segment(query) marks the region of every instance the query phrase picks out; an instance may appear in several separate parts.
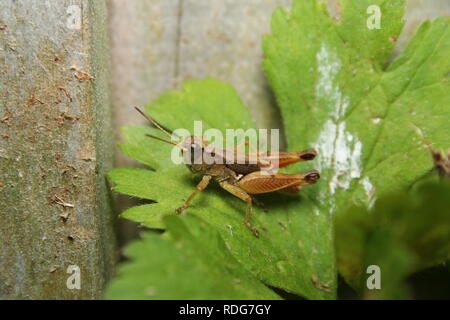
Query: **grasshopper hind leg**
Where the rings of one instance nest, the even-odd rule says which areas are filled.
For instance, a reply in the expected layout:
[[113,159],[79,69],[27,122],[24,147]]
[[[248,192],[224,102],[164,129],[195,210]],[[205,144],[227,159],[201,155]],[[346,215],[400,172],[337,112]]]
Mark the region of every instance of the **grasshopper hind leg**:
[[269,210],[267,206],[261,201],[255,197],[251,195],[250,195],[252,199],[252,202],[257,206],[263,210],[263,211],[267,213]]
[[257,237],[259,237],[259,231],[252,225],[250,221],[252,214],[252,200],[250,196],[247,200],[245,200],[247,203],[246,214],[244,218],[244,223],[249,230]]
[[257,237],[259,237],[259,231],[252,225],[250,221],[252,214],[252,197],[242,189],[239,187],[224,181],[225,182],[220,182],[220,186],[224,189],[247,203],[246,212],[244,219],[244,223],[249,230]]

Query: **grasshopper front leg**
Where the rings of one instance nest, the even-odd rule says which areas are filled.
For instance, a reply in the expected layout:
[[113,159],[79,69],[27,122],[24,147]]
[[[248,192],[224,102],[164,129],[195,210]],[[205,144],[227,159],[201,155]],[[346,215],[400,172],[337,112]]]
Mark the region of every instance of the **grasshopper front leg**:
[[180,207],[175,210],[176,214],[181,214],[181,212],[187,208],[194,197],[200,192],[206,188],[209,183],[211,179],[211,176],[207,175],[204,175],[202,179],[198,184],[196,187],[195,191],[191,194],[181,207]]
[[259,237],[259,232],[250,222],[251,217],[252,213],[252,197],[242,189],[239,187],[229,183],[225,181],[221,182],[220,181],[220,186],[224,189],[247,203],[246,214],[244,219],[244,223],[249,230],[257,237]]

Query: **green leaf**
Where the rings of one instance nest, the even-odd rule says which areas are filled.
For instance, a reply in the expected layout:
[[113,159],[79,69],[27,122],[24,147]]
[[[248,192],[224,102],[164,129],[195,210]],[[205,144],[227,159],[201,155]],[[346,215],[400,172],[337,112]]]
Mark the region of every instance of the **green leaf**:
[[244,270],[228,251],[223,241],[216,231],[204,223],[198,223],[191,224],[189,229],[183,220],[197,220],[192,217],[181,219],[176,216],[171,216],[164,219],[171,236],[171,238],[165,238],[153,233],[144,233],[142,239],[129,246],[127,250],[127,256],[133,261],[123,264],[116,279],[110,285],[107,291],[106,299],[209,299],[213,298],[218,299],[280,299],[275,293],[266,287],[248,272]]
[[[434,165],[427,149],[431,141],[436,148],[449,149],[450,88],[448,77],[450,70],[450,31],[448,18],[440,18],[422,25],[404,52],[388,66],[388,59],[402,26],[403,0],[382,0],[340,1],[343,13],[341,23],[329,18],[324,4],[313,0],[294,1],[292,11],[280,9],[274,13],[272,21],[272,33],[265,38],[264,49],[266,55],[264,66],[280,107],[286,130],[289,149],[294,150],[315,147],[319,153],[315,167],[321,170],[321,182],[302,192],[317,204],[316,210],[325,216],[336,214],[354,204],[364,203],[371,206],[379,196],[393,191],[407,189],[429,172]],[[371,30],[366,27],[366,8],[370,5],[379,5],[382,11],[381,28]],[[332,233],[332,223],[320,223],[318,231],[322,238]],[[319,259],[329,270],[333,270],[332,254]],[[297,208],[299,212],[308,207],[303,204]],[[312,241],[319,243],[316,234]],[[324,247],[332,246],[330,240]]]
[[[449,213],[450,201],[450,185],[447,180],[441,183],[429,182],[422,184],[413,191],[396,193],[379,199],[373,210],[369,211],[364,207],[354,207],[336,217],[336,239],[337,255],[341,273],[360,293],[363,297],[382,299],[402,299],[410,297],[404,282],[408,275],[425,268],[445,262],[450,258],[450,217]],[[381,275],[381,290],[368,290],[366,280],[369,276],[366,271],[369,265],[376,265],[380,267]]]

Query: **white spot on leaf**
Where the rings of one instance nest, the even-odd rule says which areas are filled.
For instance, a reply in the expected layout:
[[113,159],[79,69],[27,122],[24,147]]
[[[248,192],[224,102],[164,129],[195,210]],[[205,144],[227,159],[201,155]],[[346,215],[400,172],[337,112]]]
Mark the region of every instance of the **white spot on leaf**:
[[331,170],[331,175],[329,179],[329,190],[330,194],[334,194],[338,188],[348,189],[350,185],[351,180],[361,176],[361,165],[360,161],[362,150],[362,144],[358,138],[347,130],[344,118],[347,108],[350,102],[348,97],[342,95],[339,85],[335,84],[335,78],[341,68],[341,64],[337,56],[331,52],[322,44],[321,48],[316,57],[317,61],[319,76],[316,88],[316,95],[320,105],[324,107],[328,110],[330,117],[325,123],[320,133],[315,146],[320,155],[319,170]]
[[381,120],[380,118],[372,118],[371,120],[374,124],[378,124]]
[[365,178],[361,179],[359,183],[362,184],[364,189],[367,196],[367,201],[368,207],[370,210],[373,206],[376,200],[375,196],[374,198],[375,189],[374,185],[373,185],[368,177],[363,177]]

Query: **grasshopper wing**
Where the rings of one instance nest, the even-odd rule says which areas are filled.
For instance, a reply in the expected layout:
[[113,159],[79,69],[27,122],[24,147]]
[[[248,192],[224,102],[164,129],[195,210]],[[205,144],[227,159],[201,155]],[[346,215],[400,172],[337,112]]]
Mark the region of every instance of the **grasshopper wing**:
[[250,153],[235,154],[234,162],[230,163],[227,163],[227,167],[239,174],[247,174],[265,169],[275,169],[287,166],[297,162],[308,161],[314,159],[317,154],[315,150],[311,149],[298,152],[265,152],[261,151]]
[[272,165],[278,161],[278,167],[281,168],[289,165],[294,163],[313,160],[318,153],[313,149],[309,149],[304,151],[296,152],[273,152],[261,153],[258,158],[259,161],[262,165],[262,167],[267,166],[267,163],[271,163]]
[[250,194],[259,194],[272,192],[286,189],[290,191],[294,189],[298,189],[302,186],[316,183],[320,176],[318,171],[313,170],[303,174],[283,174],[279,173],[275,174],[268,174],[260,171],[251,173],[239,180],[238,186]]

